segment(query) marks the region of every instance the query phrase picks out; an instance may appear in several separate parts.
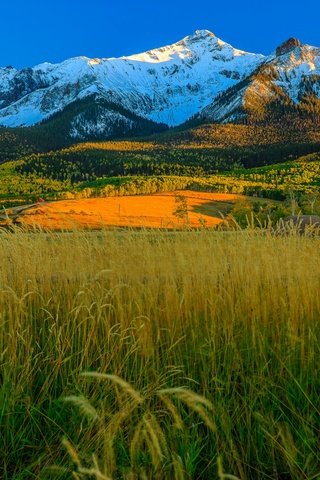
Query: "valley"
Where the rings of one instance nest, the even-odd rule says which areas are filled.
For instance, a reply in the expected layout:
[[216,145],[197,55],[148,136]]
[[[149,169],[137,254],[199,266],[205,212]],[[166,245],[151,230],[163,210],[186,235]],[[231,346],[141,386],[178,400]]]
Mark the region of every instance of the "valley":
[[[158,195],[158,200],[170,191],[172,199],[180,191],[192,192],[196,195],[240,195],[250,200],[239,201],[238,209],[232,208],[231,215],[236,215],[243,226],[245,215],[253,216],[264,223],[268,217],[274,222],[295,212],[309,214],[319,212],[320,158],[320,138],[317,128],[279,130],[274,127],[208,124],[181,131],[174,131],[142,138],[99,142],[83,142],[59,149],[42,152],[27,153],[21,144],[17,143],[17,158],[0,163],[0,206],[8,211],[16,206],[32,204],[41,198],[63,209],[64,223],[68,223],[65,202],[73,202],[69,210],[78,214],[69,213],[70,224],[75,221],[80,225],[91,225],[96,228],[103,218],[107,225],[125,225],[127,221],[120,221],[116,207],[110,210],[113,221],[107,219],[103,205],[131,203],[134,213],[129,213],[128,224],[139,226],[143,223],[140,219],[146,216],[154,217],[151,225],[171,224],[173,207],[156,201],[153,205],[155,209],[146,213],[148,195]],[[94,215],[85,205],[91,203],[96,205]],[[56,214],[46,209],[46,213],[54,218],[53,224],[57,223]],[[2,213],[2,223],[7,224],[5,211]],[[209,218],[207,223],[213,226],[218,223]],[[2,137],[2,144],[4,149],[6,139]],[[42,222],[37,218],[40,224],[48,225],[47,221]],[[30,214],[30,222],[37,216]]]

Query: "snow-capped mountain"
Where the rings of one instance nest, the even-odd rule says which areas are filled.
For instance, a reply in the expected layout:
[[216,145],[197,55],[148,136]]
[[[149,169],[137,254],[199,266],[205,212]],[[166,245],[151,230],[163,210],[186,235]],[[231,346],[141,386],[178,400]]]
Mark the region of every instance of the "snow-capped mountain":
[[174,126],[182,124],[192,117],[197,117],[218,122],[241,121],[245,116],[260,115],[276,98],[297,105],[305,95],[320,97],[320,49],[304,45],[292,38],[280,46],[274,54],[268,57],[239,50],[224,42],[207,30],[199,30],[172,45],[128,57],[99,59],[77,57],[55,65],[47,63],[19,71],[11,67],[0,69],[0,125],[9,127],[30,126],[51,118],[57,118],[67,112],[69,138],[80,139],[92,136],[109,137],[116,135],[156,131],[161,125]]
[[273,55],[267,57],[255,71],[244,80],[215,98],[211,104],[200,112],[199,117],[216,122],[237,122],[244,118],[251,118],[255,120],[266,119],[290,112],[294,114],[302,113],[310,107],[310,113],[320,107],[320,48],[304,45],[297,39],[291,38],[278,47]]
[[[179,125],[211,103],[218,94],[245,78],[264,61],[264,56],[247,53],[236,49],[219,39],[212,32],[201,30],[172,45],[128,57],[104,59],[74,58],[57,65],[45,64],[19,71],[11,68],[0,69],[0,124],[8,126],[29,126],[41,121],[60,111],[72,102],[94,95],[98,95],[108,101],[151,121],[172,126]],[[77,119],[73,127],[72,133],[76,133]],[[101,121],[111,121],[107,114]]]

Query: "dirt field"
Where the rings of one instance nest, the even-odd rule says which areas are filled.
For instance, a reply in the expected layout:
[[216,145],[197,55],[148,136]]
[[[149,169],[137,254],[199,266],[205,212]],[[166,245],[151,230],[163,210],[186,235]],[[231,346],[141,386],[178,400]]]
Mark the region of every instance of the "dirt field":
[[[100,228],[104,226],[168,228],[176,228],[187,223],[190,227],[197,227],[204,225],[211,227],[222,223],[222,216],[229,212],[234,202],[243,198],[239,195],[195,192],[189,191],[182,191],[150,195],[130,196],[60,201],[34,206],[24,212],[19,221],[26,225],[38,225],[42,227],[55,229],[84,227],[89,228]],[[178,194],[185,197],[188,211],[187,217],[181,218],[174,214],[178,204],[175,199]]]

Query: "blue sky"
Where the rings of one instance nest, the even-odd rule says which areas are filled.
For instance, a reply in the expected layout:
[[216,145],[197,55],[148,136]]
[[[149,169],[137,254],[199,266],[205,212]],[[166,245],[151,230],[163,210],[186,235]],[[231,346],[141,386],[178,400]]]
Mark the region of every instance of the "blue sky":
[[316,0],[291,1],[285,0],[238,1],[232,0],[158,0],[70,0],[0,0],[1,14],[0,43],[0,66],[12,65],[16,67],[32,66],[45,61],[58,62],[73,56],[84,55],[91,57],[102,57],[117,56],[135,53],[172,43],[197,29],[208,29],[224,40],[238,48],[259,53],[271,53],[279,43],[291,36],[296,36],[305,43],[320,46],[320,3]]

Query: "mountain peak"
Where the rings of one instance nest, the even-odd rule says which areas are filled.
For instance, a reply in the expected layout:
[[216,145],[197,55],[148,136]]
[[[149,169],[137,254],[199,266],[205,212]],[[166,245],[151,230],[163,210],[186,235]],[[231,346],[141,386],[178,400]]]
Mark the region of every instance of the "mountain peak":
[[296,48],[298,47],[302,47],[302,43],[299,39],[292,37],[291,37],[280,45],[280,46],[277,47],[276,52],[276,56],[281,56],[292,51]]
[[213,38],[216,36],[211,31],[203,29],[204,30],[197,30],[192,34],[187,37],[186,38],[191,41],[196,41],[209,38]]

